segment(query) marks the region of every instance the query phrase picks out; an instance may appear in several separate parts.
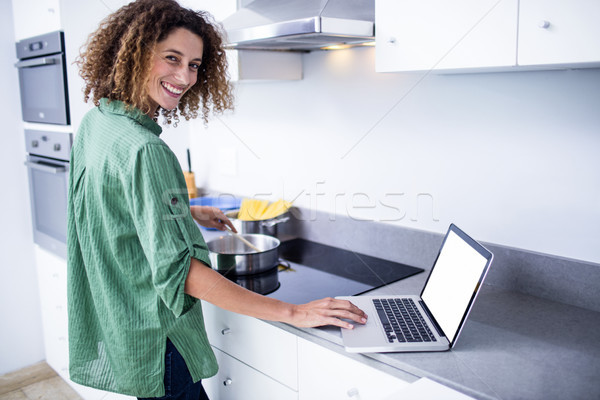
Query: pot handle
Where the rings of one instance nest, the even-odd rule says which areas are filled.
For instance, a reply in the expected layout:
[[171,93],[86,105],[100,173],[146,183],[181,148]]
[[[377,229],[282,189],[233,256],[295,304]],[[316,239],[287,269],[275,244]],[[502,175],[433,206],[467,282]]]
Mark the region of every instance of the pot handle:
[[287,216],[284,217],[276,218],[266,221],[262,221],[260,224],[261,226],[266,227],[272,227],[280,223],[281,223],[285,222],[289,220],[289,217]]

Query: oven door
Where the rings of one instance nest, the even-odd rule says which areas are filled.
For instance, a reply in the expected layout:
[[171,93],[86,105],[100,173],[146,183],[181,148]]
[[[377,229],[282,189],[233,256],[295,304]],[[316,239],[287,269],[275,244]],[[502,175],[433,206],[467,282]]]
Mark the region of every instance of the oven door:
[[37,244],[66,259],[67,252],[66,248],[67,226],[67,203],[69,162],[28,155],[26,163],[28,170],[34,241]]
[[64,54],[60,53],[52,55],[22,60],[15,64],[19,72],[22,112],[24,121],[66,125],[70,123]]

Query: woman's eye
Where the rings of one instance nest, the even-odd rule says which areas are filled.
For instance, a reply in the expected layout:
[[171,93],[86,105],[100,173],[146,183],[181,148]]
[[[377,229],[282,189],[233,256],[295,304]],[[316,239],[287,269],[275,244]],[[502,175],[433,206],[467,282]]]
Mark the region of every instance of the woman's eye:
[[198,64],[192,63],[194,64],[190,64],[190,68],[194,70],[198,70],[200,68],[200,64]]
[[173,56],[166,56],[166,59],[170,61],[177,62],[177,60],[178,62],[177,57]]

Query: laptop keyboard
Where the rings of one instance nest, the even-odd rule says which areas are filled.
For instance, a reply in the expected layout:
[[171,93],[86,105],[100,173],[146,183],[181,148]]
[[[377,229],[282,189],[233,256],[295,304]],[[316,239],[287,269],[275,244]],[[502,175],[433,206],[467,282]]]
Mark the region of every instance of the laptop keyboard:
[[402,342],[428,342],[437,341],[411,298],[395,298],[393,299],[373,299],[373,303],[384,328],[388,340],[391,344],[395,341]]

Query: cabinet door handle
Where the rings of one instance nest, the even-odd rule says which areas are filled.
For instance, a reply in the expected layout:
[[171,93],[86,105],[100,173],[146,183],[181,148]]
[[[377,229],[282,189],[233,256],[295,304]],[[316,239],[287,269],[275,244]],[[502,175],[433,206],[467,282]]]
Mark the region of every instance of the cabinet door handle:
[[538,27],[542,29],[548,29],[550,26],[551,25],[549,21],[545,20],[540,20],[538,23]]
[[226,328],[221,331],[222,335],[226,335],[231,334],[231,330],[230,328]]
[[226,378],[224,382],[223,380],[223,385],[226,386],[230,386],[232,383],[232,379],[230,378]]

